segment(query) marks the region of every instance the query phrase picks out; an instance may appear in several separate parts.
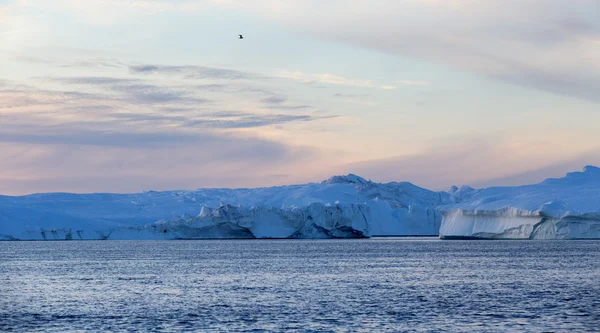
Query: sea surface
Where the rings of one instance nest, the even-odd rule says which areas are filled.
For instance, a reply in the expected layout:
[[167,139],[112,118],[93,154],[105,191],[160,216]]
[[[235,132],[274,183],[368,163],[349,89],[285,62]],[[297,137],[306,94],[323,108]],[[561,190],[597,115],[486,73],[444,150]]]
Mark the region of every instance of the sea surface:
[[274,331],[299,332],[500,332],[569,332],[600,331],[600,241],[444,241],[433,239],[380,238],[355,240],[253,240],[0,242],[0,332],[135,331],[160,332],[251,332]]

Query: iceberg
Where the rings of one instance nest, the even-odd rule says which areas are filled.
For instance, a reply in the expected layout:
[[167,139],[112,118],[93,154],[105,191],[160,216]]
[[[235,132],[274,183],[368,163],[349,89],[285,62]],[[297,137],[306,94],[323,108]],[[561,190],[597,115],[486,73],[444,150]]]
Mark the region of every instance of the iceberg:
[[201,189],[190,191],[150,191],[134,194],[115,194],[103,193],[91,194],[49,193],[20,196],[0,196],[0,240],[153,239],[254,238],[357,238],[377,236],[438,236],[443,239],[581,239],[600,238],[600,168],[588,166],[581,172],[568,173],[564,178],[551,179],[532,185],[475,189],[468,186],[454,187],[445,192],[430,191],[407,182],[376,183],[353,174],[332,177],[320,183],[257,188],[223,189]]
[[48,193],[14,197],[0,195],[0,240],[66,240],[89,239],[191,239],[214,238],[348,238],[401,235],[437,235],[443,217],[436,207],[453,202],[452,196],[445,192],[435,192],[404,182],[376,183],[352,174],[344,176],[334,176],[320,183],[248,189],[200,189],[192,191],[151,191],[134,194],[90,194]]
[[470,188],[452,188],[449,192],[453,197],[454,203],[439,207],[443,218],[440,230],[440,238],[450,239],[463,238],[486,239],[593,239],[600,238],[600,167],[586,166],[582,172],[568,173],[564,178],[548,179],[538,184],[512,187],[494,187],[477,190]]

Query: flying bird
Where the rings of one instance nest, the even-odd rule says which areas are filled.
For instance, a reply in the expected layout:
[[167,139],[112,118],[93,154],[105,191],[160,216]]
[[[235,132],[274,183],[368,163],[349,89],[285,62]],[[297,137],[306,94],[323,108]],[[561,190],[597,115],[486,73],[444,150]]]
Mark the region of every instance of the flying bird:
[[243,39],[244,38],[240,33],[239,38],[239,39]]

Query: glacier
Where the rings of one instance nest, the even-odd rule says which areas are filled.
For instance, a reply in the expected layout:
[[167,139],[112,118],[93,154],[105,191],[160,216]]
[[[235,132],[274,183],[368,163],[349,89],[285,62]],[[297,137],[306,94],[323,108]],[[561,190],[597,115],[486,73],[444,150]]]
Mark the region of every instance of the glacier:
[[21,196],[0,196],[0,240],[148,239],[254,238],[350,238],[398,235],[437,235],[443,217],[435,207],[452,202],[451,195],[445,192],[435,192],[404,182],[376,183],[351,174],[344,176],[334,176],[320,183],[249,189],[200,189],[192,191],[151,191],[134,194],[88,194],[50,193]]
[[454,187],[448,191],[453,197],[454,203],[438,207],[443,217],[440,229],[440,238],[453,239],[459,238],[484,239],[595,239],[600,238],[600,167],[586,166],[582,172],[568,173],[565,177],[548,179],[538,184],[508,187],[492,187],[478,190],[468,187],[458,188]]

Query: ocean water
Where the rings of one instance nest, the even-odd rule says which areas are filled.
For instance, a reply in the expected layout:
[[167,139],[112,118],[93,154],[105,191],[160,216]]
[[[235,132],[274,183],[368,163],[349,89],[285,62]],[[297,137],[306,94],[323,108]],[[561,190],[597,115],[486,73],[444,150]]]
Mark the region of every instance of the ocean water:
[[100,331],[207,332],[213,331],[252,332],[270,331],[303,332],[423,332],[427,331],[484,332],[600,331],[600,241],[442,241],[435,239],[402,239],[384,238],[355,240],[253,240],[0,242],[0,332],[35,332]]

